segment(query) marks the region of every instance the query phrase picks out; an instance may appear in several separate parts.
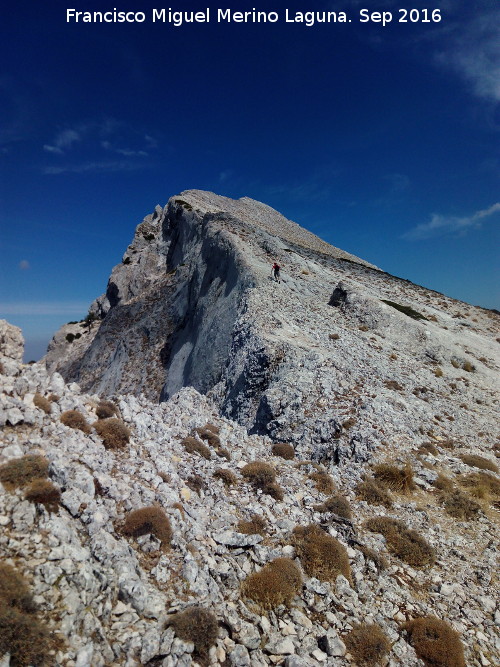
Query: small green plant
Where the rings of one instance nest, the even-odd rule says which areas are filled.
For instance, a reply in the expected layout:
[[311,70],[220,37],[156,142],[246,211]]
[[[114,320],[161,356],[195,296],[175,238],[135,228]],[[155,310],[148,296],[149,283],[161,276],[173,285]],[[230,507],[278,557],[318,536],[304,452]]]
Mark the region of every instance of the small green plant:
[[357,498],[366,502],[372,505],[381,505],[387,508],[392,507],[392,498],[388,491],[384,488],[373,478],[368,478],[357,483],[356,490]]
[[73,333],[70,333],[66,334],[65,338],[68,343],[72,343],[75,339],[75,335]]
[[376,517],[366,521],[365,526],[369,531],[379,533],[385,537],[388,549],[399,558],[408,564],[413,567],[422,567],[428,565],[433,565],[435,561],[435,553],[433,548],[416,531],[408,529],[406,525],[402,522],[388,517]]
[[335,490],[335,486],[334,482],[332,478],[326,471],[320,470],[316,470],[308,475],[308,478],[312,480],[315,484],[317,490],[322,493],[327,494],[332,494]]
[[391,649],[391,645],[387,637],[378,625],[363,623],[355,626],[344,638],[346,646],[358,665],[374,666],[380,664]]
[[292,541],[303,568],[307,575],[322,580],[334,582],[339,574],[352,581],[348,555],[344,546],[337,540],[328,534],[318,525],[312,524],[306,527],[298,526],[293,529]]
[[123,534],[137,537],[148,534],[152,534],[160,540],[163,548],[169,548],[172,536],[172,530],[170,521],[161,507],[155,505],[138,509],[131,512],[127,515],[123,529]]
[[79,430],[87,434],[91,432],[90,426],[86,420],[82,413],[77,410],[69,410],[62,413],[60,417],[60,421],[65,425],[73,429]]
[[324,503],[316,505],[312,508],[317,512],[321,512],[324,513],[331,512],[340,517],[350,520],[352,517],[352,512],[349,503],[346,498],[338,495],[335,495],[328,498]]
[[242,583],[241,592],[243,596],[249,598],[259,605],[264,610],[274,609],[280,605],[290,606],[295,596],[300,594],[302,589],[302,577],[300,569],[293,560],[286,558],[277,558],[267,564],[258,572],[252,574]]
[[420,617],[406,623],[402,626],[408,633],[409,642],[413,647],[418,657],[429,667],[465,667],[463,648],[459,634],[450,627],[446,622],[434,617]]
[[211,459],[211,454],[210,450],[207,446],[200,442],[194,437],[189,436],[182,439],[181,443],[186,451],[191,454],[195,453],[204,458],[208,460]]
[[60,491],[51,481],[43,479],[36,479],[30,483],[25,492],[25,499],[31,502],[42,504],[49,512],[56,511],[60,503],[61,495]]
[[49,463],[47,459],[39,455],[28,455],[18,458],[12,459],[6,463],[0,466],[0,482],[9,490],[26,486],[36,479],[43,479],[47,477]]
[[295,456],[295,451],[292,445],[285,443],[275,443],[272,447],[272,455],[280,457],[286,460],[293,460]]
[[265,520],[262,516],[258,515],[253,515],[249,521],[241,520],[238,523],[236,528],[237,532],[245,534],[259,534],[265,536],[267,532],[267,524]]
[[484,457],[478,455],[468,454],[460,455],[460,459],[469,466],[478,468],[484,470],[495,472],[499,471],[498,467],[495,463],[488,459]]
[[413,469],[408,465],[402,468],[389,464],[383,463],[374,466],[373,471],[374,478],[383,486],[393,491],[401,493],[408,493],[416,489],[413,479]]
[[382,299],[382,302],[401,312],[411,318],[417,320],[427,320],[427,318],[419,312],[408,306],[401,305],[397,303],[388,300]]
[[123,449],[130,439],[130,431],[123,421],[117,418],[105,418],[95,422],[93,426],[98,434],[101,438],[104,446],[107,449]]
[[213,612],[200,606],[193,606],[182,612],[177,613],[174,617],[170,619],[169,623],[173,628],[176,636],[183,640],[194,642],[195,654],[205,659],[209,650],[216,642],[218,634],[218,625],[217,618]]
[[236,476],[230,469],[217,468],[214,473],[213,476],[218,479],[221,479],[225,486],[232,486],[237,484],[238,480]]
[[117,414],[117,408],[113,402],[108,400],[100,400],[96,408],[96,416],[100,419],[105,419],[115,417]]
[[41,394],[37,392],[34,396],[33,401],[34,405],[41,410],[47,414],[50,414],[51,410],[51,402],[47,399]]

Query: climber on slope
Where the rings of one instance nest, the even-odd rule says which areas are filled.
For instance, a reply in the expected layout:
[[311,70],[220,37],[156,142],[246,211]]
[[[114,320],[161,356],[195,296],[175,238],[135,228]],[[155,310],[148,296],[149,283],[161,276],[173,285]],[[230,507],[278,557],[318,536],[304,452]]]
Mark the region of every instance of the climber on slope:
[[271,271],[275,281],[279,283],[280,283],[280,269],[281,269],[280,265],[276,262],[275,262],[272,267],[272,271]]

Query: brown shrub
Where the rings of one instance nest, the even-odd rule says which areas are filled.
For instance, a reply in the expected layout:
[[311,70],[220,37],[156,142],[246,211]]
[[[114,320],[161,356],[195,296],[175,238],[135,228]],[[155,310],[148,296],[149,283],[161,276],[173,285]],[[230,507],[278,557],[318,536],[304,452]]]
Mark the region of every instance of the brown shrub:
[[327,494],[332,494],[335,490],[335,485],[333,480],[331,476],[325,471],[318,470],[314,472],[309,474],[308,477],[315,483],[316,489],[322,493]]
[[325,532],[317,525],[312,524],[306,527],[298,526],[294,528],[292,542],[306,574],[311,577],[315,577],[319,579],[334,582],[340,573],[352,582],[348,556],[345,547],[337,540]]
[[251,574],[243,583],[241,587],[242,595],[253,600],[264,609],[272,609],[282,604],[289,608],[294,597],[300,594],[302,589],[302,577],[300,569],[293,560],[286,558],[278,558],[266,564],[259,572]]
[[224,458],[228,461],[230,461],[231,460],[231,456],[229,451],[225,448],[219,447],[216,451],[216,453],[219,457]]
[[331,512],[340,517],[350,520],[352,517],[352,512],[349,503],[346,498],[336,495],[326,499],[324,503],[316,505],[312,508],[318,512]]
[[216,432],[210,429],[208,425],[204,427],[198,427],[194,429],[194,433],[198,434],[201,439],[205,441],[212,447],[220,447],[220,439]]
[[433,443],[429,442],[428,442],[421,444],[418,449],[418,452],[422,454],[431,454],[434,456],[438,455],[438,451],[436,447]]
[[96,416],[100,419],[104,419],[111,418],[117,415],[117,408],[114,403],[108,400],[101,400],[98,404],[96,408]]
[[358,483],[356,489],[357,497],[372,505],[382,505],[389,509],[392,505],[392,499],[387,490],[383,488],[372,478],[369,478]]
[[386,559],[381,555],[372,549],[364,545],[357,543],[359,544],[354,544],[355,548],[363,554],[366,559],[372,560],[378,569],[379,570],[383,570],[387,568],[388,564]]
[[217,435],[220,433],[220,428],[214,424],[209,422],[207,422],[204,428],[209,430],[213,433]]
[[208,460],[211,459],[211,453],[208,447],[200,442],[194,437],[189,436],[182,439],[181,443],[186,451],[191,454],[195,453],[199,455]]
[[365,527],[372,532],[380,533],[385,537],[388,549],[399,558],[413,567],[421,567],[427,565],[432,565],[435,561],[435,550],[416,531],[408,529],[406,525],[400,521],[386,517],[376,517],[365,521]]
[[111,416],[110,418],[102,419],[94,423],[94,427],[97,433],[102,440],[102,444],[108,449],[123,449],[130,439],[130,432],[128,428],[121,420]]
[[234,473],[228,469],[219,468],[215,470],[213,476],[216,478],[221,479],[226,486],[237,485],[238,479]]
[[60,503],[61,495],[60,490],[51,481],[43,479],[36,479],[28,486],[25,492],[25,499],[31,502],[43,504],[48,511],[56,511]]
[[53,393],[49,395],[48,400],[51,402],[58,402],[60,399],[59,395]]
[[48,460],[39,455],[29,455],[14,459],[0,466],[0,481],[9,490],[25,486],[36,479],[42,479],[47,477],[49,464]]
[[354,417],[350,417],[352,418],[349,418],[342,423],[342,427],[346,430],[348,430],[354,426],[357,422],[357,421]]
[[168,623],[172,626],[177,637],[183,640],[193,642],[195,647],[195,653],[201,656],[206,656],[210,648],[215,644],[218,634],[218,625],[217,618],[213,612],[205,608],[198,606],[193,606],[182,612],[177,613]]
[[377,665],[381,662],[391,649],[391,645],[387,637],[380,627],[372,624],[363,623],[354,626],[350,633],[343,638],[349,651],[355,659],[357,665]]
[[50,414],[51,410],[51,405],[50,401],[41,394],[37,392],[34,396],[33,401],[34,405],[38,408],[45,412],[46,414]]
[[435,488],[439,490],[449,492],[447,491],[452,491],[454,487],[453,482],[450,478],[443,474],[439,473],[435,481],[432,483]]
[[385,487],[401,493],[408,493],[412,491],[416,488],[413,479],[413,471],[411,466],[407,465],[403,468],[399,468],[396,466],[389,464],[382,463],[374,466],[373,471],[373,475],[378,482]]
[[293,460],[295,456],[295,451],[292,445],[285,443],[275,443],[272,447],[272,454],[276,456],[280,457],[286,460]]
[[282,488],[276,483],[276,473],[274,468],[269,464],[260,461],[256,461],[245,465],[241,472],[244,477],[249,481],[256,490],[260,489],[264,493],[269,495],[280,502],[284,496]]
[[498,467],[495,463],[488,459],[484,457],[477,455],[472,455],[464,454],[460,455],[460,459],[469,466],[478,468],[484,470],[495,472],[499,471]]
[[405,388],[404,387],[394,380],[386,380],[385,379],[384,384],[387,388],[394,390],[401,391]]
[[462,478],[461,483],[469,492],[472,496],[482,499],[487,500],[495,505],[500,497],[500,479],[489,473],[483,472],[474,472]]
[[149,506],[131,512],[127,515],[123,529],[124,534],[134,537],[138,537],[147,534],[152,534],[158,538],[162,543],[162,547],[169,547],[172,536],[172,530],[170,521],[161,507],[157,506]]
[[481,510],[481,506],[468,495],[458,490],[457,490],[443,494],[443,505],[446,512],[451,516],[457,519],[466,521],[470,520],[477,519]]
[[29,613],[35,611],[35,605],[27,583],[23,576],[16,570],[8,564],[0,562],[0,603],[10,607],[15,607],[20,610]]
[[62,413],[60,417],[60,421],[65,425],[76,430],[80,430],[88,435],[91,431],[90,426],[83,415],[77,410],[69,410]]
[[237,532],[245,534],[259,534],[265,536],[267,532],[267,524],[265,520],[262,516],[258,515],[253,515],[250,521],[239,520],[236,528]]
[[402,626],[408,633],[409,642],[413,647],[418,657],[427,665],[431,667],[465,667],[463,649],[459,634],[455,631],[445,622],[434,617],[421,617],[408,622]]
[[471,362],[467,361],[465,361],[462,366],[462,369],[466,371],[467,372],[475,372],[476,368],[475,367]]
[[201,493],[199,492],[206,489],[206,484],[204,480],[201,476],[197,474],[193,474],[192,476],[188,477],[186,481],[186,485],[192,490],[199,494]]
[[27,667],[32,664],[38,667],[53,665],[52,657],[48,654],[53,645],[48,629],[34,615],[25,613],[14,607],[9,607],[0,601],[0,655],[10,653],[10,664],[20,667]]
[[443,376],[443,372],[441,368],[440,367],[436,367],[433,372],[436,377],[441,377]]

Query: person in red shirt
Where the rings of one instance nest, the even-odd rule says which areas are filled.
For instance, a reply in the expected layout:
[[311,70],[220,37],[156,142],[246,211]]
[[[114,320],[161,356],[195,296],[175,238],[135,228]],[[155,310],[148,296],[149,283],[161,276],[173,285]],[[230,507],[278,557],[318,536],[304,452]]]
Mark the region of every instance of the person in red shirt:
[[279,283],[280,283],[280,270],[281,268],[279,264],[275,262],[272,267],[272,275],[274,276],[274,280]]

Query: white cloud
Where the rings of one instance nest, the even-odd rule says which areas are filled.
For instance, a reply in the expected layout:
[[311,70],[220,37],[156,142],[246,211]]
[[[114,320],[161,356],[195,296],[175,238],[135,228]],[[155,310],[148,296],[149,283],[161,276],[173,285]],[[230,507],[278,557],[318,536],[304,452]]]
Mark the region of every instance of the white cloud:
[[93,162],[87,162],[79,164],[67,165],[59,167],[46,167],[42,169],[42,173],[46,175],[56,175],[66,173],[76,173],[80,174],[89,173],[117,172],[124,171],[131,171],[145,167],[145,163],[139,164],[126,161],[95,161]]
[[46,144],[42,147],[45,151],[57,154],[63,154],[65,149],[66,150],[70,149],[73,144],[82,140],[81,132],[73,129],[66,129],[57,134],[52,144]]
[[486,218],[500,212],[500,203],[495,203],[487,209],[481,210],[468,217],[449,216],[437,214],[433,214],[429,222],[418,225],[414,228],[403,235],[402,238],[409,240],[421,240],[453,233],[464,233],[470,229],[481,227],[481,221]]
[[89,302],[24,302],[0,303],[0,315],[73,315],[83,316],[88,312]]
[[63,153],[62,149],[58,148],[58,147],[46,144],[43,147],[44,150],[51,153],[58,154],[63,154]]

